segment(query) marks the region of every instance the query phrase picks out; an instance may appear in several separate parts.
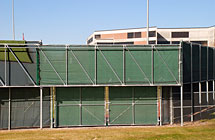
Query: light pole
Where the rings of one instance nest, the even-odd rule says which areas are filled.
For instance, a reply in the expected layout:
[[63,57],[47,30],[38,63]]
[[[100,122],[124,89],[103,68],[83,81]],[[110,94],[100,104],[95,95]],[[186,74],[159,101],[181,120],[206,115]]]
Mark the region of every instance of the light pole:
[[13,40],[15,40],[15,30],[14,17],[14,0],[12,0],[12,21],[13,35]]
[[149,0],[147,0],[147,44],[149,44]]

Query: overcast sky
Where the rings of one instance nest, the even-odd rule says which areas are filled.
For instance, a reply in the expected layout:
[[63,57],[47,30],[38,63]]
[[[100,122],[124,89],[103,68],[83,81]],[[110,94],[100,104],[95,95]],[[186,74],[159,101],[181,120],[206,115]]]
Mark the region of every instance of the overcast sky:
[[[21,41],[23,32],[26,40],[43,40],[43,43],[48,44],[85,44],[87,37],[96,30],[122,29],[123,28],[135,28],[146,27],[146,0],[15,0],[15,25],[16,39]],[[206,27],[215,25],[215,0],[150,0],[150,26],[164,27]],[[13,39],[12,32],[12,0],[0,0],[0,40],[8,40]]]

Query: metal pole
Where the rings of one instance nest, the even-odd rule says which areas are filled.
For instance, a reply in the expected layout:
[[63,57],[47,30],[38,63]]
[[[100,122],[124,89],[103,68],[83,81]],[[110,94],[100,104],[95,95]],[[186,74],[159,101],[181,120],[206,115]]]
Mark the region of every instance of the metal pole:
[[213,80],[213,101],[215,98],[215,88],[214,83],[215,85],[215,80]]
[[149,44],[149,0],[147,0],[147,44]]
[[173,98],[172,87],[170,87],[170,125],[173,125]]
[[154,83],[154,47],[156,46],[152,45],[152,53],[151,60],[152,58],[151,62],[152,60],[151,65],[152,65],[151,68],[151,74],[152,86]]
[[12,26],[13,30],[13,40],[15,40],[15,30],[14,17],[14,0],[12,0],[12,24],[13,28]]
[[123,44],[123,83],[125,86],[125,48]]
[[7,86],[7,49],[5,44],[5,86]]
[[95,85],[97,85],[97,46],[95,44],[95,75],[94,73],[95,79]]
[[40,129],[44,128],[43,127],[43,120],[42,122],[43,116],[43,112],[42,108],[43,104],[42,102],[43,98],[43,89],[44,88],[40,87]]
[[191,42],[191,55],[190,53],[191,57],[191,90],[190,88],[191,92],[191,122],[193,122],[193,116],[194,112],[193,105],[193,64],[192,51],[192,47],[193,49],[192,44]]
[[52,86],[50,89],[51,93],[50,91],[50,128],[53,128],[53,92],[54,90]]
[[160,104],[160,106],[159,111],[160,109],[160,115],[159,113],[160,117],[160,126],[162,126],[162,87],[160,87],[162,86],[158,87],[160,97],[159,98],[160,102],[159,100]]
[[11,88],[9,88],[9,103],[8,107],[9,105],[8,110],[8,130],[11,130]]
[[68,85],[68,46],[67,44],[65,49],[67,50],[65,50],[66,52],[65,51],[66,55],[66,85]]
[[183,126],[183,84],[180,88],[181,96],[181,126]]

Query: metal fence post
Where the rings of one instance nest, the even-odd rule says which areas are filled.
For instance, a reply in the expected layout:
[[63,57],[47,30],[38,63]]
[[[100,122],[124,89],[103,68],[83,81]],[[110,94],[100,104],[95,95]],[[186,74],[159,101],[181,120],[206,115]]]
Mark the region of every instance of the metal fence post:
[[44,128],[43,127],[43,106],[42,108],[43,104],[42,102],[43,100],[43,89],[44,88],[40,87],[40,129]]
[[170,124],[173,125],[173,96],[172,87],[170,87]]
[[181,126],[183,126],[183,84],[180,88],[180,90],[181,94],[180,92],[181,96],[180,98],[181,100]]
[[9,100],[8,111],[8,130],[11,130],[11,88],[9,88],[9,94],[8,92],[9,96]]
[[53,128],[53,87],[51,87],[50,90],[51,91],[50,94],[50,128]]

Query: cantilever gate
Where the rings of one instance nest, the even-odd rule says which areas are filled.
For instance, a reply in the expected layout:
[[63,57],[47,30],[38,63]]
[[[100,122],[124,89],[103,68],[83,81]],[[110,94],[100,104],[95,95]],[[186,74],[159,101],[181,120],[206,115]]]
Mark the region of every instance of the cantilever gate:
[[157,98],[156,87],[110,87],[109,98],[110,103],[109,108],[109,125],[136,125],[157,124]]
[[[105,118],[109,116],[109,120],[107,124],[110,125],[146,125],[148,124],[153,125],[157,125],[157,98],[156,87],[109,87],[109,107],[105,107],[105,101],[108,101],[105,98],[105,91],[103,87],[92,88],[86,87],[88,88],[57,88],[56,92],[57,110],[56,114],[57,120],[57,126],[93,126],[106,125]],[[105,112],[107,108],[109,108],[109,112]]]
[[86,126],[105,125],[105,111],[104,92],[104,88],[100,87],[98,88],[57,88],[56,93],[57,109],[56,107],[57,126]]

